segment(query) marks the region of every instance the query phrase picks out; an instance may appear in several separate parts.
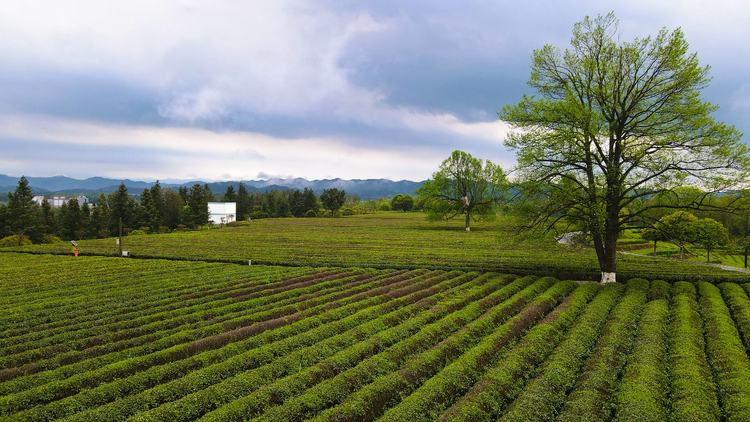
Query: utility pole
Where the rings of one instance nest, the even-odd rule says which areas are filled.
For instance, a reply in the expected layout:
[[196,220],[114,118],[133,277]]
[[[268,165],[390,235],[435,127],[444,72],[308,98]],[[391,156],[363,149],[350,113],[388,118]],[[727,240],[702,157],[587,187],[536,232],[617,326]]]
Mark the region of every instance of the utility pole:
[[122,236],[122,219],[120,216],[119,221],[119,243],[118,241],[119,249],[119,254],[121,258],[122,256],[122,241],[123,243]]

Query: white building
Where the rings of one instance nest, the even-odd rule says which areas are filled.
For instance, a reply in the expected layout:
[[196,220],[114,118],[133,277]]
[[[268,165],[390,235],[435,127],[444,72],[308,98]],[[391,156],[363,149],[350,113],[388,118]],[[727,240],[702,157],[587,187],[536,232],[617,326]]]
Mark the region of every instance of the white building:
[[[54,196],[53,198],[47,199],[51,206],[56,208],[60,208],[63,204],[68,202],[68,199],[64,196]],[[80,207],[84,204],[89,202],[87,197],[83,195],[80,195],[76,197]]]
[[48,201],[52,207],[58,208],[62,206],[63,204],[67,202],[67,200],[65,196],[54,196],[53,198],[49,199],[48,200]]
[[224,224],[236,221],[236,202],[208,202],[209,221],[211,221],[215,224]]

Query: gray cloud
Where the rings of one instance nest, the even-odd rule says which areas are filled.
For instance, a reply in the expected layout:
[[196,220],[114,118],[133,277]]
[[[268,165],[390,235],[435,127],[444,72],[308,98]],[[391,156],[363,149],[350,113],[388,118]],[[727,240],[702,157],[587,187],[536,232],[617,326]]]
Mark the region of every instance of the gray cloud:
[[[228,137],[237,132],[266,135],[268,144],[319,138],[356,149],[396,154],[417,149],[430,161],[457,148],[497,161],[512,161],[496,133],[481,133],[497,120],[495,111],[529,93],[526,84],[532,51],[548,43],[565,49],[575,21],[614,9],[620,19],[624,40],[653,35],[664,25],[670,30],[681,25],[702,63],[712,65],[713,83],[704,93],[707,99],[722,106],[716,116],[748,132],[747,45],[749,13],[740,2],[718,1],[707,7],[700,1],[680,2],[617,1],[606,5],[584,1],[557,3],[543,2],[479,1],[456,2],[350,1],[332,0],[320,2],[294,1],[259,3],[214,2],[209,6],[179,2],[146,3],[134,8],[129,2],[107,2],[84,6],[49,2],[43,9],[32,3],[0,4],[0,115],[34,115],[99,125],[104,137],[107,125],[204,130]],[[101,172],[108,155],[123,157],[143,151],[105,143],[84,151],[72,143],[60,148],[47,145],[41,154],[52,163],[56,157],[79,156]],[[270,152],[250,145],[233,149],[239,156],[270,165],[277,162]],[[165,156],[131,164],[147,174],[149,166],[179,165],[170,159],[180,152],[171,147],[160,152]],[[306,166],[295,161],[293,169],[252,169],[277,174],[305,173]],[[0,129],[0,147],[15,152],[15,140]],[[17,164],[29,158],[15,153]]]

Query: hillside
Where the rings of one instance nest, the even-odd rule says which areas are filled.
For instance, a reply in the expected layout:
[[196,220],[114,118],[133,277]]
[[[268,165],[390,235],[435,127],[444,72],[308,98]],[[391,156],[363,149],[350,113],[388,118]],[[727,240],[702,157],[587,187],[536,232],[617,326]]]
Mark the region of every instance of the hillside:
[[[319,196],[324,189],[336,188],[345,190],[347,193],[356,194],[363,200],[372,199],[383,197],[389,198],[399,193],[413,195],[415,190],[421,186],[423,182],[401,181],[394,181],[386,179],[346,180],[341,179],[309,180],[301,178],[288,179],[248,180],[242,181],[250,192],[261,191],[310,188]],[[82,180],[62,176],[52,177],[27,177],[34,193],[48,195],[54,193],[65,194],[110,193],[116,190],[120,183],[125,183],[131,194],[138,194],[144,189],[152,186],[155,182],[150,182],[94,177]],[[181,186],[189,187],[196,183],[208,185],[214,193],[223,193],[230,184],[237,188],[241,181],[212,182],[197,181],[180,181],[176,183],[160,182],[162,187],[175,189]],[[15,190],[20,177],[0,175],[0,192],[11,192]]]

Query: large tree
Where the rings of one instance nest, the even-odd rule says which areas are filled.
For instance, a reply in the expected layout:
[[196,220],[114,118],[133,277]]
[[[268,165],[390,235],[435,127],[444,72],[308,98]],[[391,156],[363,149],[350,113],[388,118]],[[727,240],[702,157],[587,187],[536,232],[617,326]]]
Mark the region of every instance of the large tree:
[[137,217],[136,204],[134,199],[130,197],[128,190],[125,184],[121,183],[116,191],[109,195],[108,199],[109,213],[109,228],[112,235],[118,235],[121,221],[123,228],[133,228],[137,223]]
[[33,201],[33,194],[27,179],[23,175],[20,179],[14,192],[8,192],[8,203],[7,208],[9,231],[14,234],[22,234],[30,238],[33,243],[40,243],[45,233],[41,219],[40,207]]
[[470,231],[470,222],[472,218],[491,219],[495,217],[495,205],[506,196],[507,183],[505,175],[501,168],[490,161],[478,159],[465,152],[456,150],[440,166],[439,170],[416,191],[420,198],[426,198],[426,207],[428,211],[428,220],[433,221],[444,219],[450,219],[460,215],[464,215],[466,231]]
[[694,243],[702,247],[706,250],[707,254],[706,262],[710,262],[710,253],[718,247],[726,246],[729,242],[729,234],[727,230],[722,224],[715,220],[710,218],[706,218],[695,221],[692,228]]
[[[605,283],[615,281],[617,240],[623,226],[639,221],[656,204],[642,199],[666,194],[680,186],[693,186],[698,188],[688,204],[688,208],[701,209],[707,194],[739,186],[746,180],[750,166],[747,147],[740,141],[742,134],[734,127],[715,120],[711,115],[718,107],[700,98],[700,92],[710,81],[709,68],[699,66],[697,55],[688,53],[688,45],[680,28],[669,33],[665,28],[654,36],[623,43],[616,17],[611,15],[588,18],[575,25],[570,48],[562,52],[550,44],[534,52],[531,75],[528,83],[540,96],[525,96],[519,104],[505,106],[498,116],[515,129],[506,140],[506,145],[517,152],[520,177],[525,198],[533,198],[529,226],[548,230],[564,220],[591,235]],[[629,213],[621,212],[636,203],[647,204]]]

